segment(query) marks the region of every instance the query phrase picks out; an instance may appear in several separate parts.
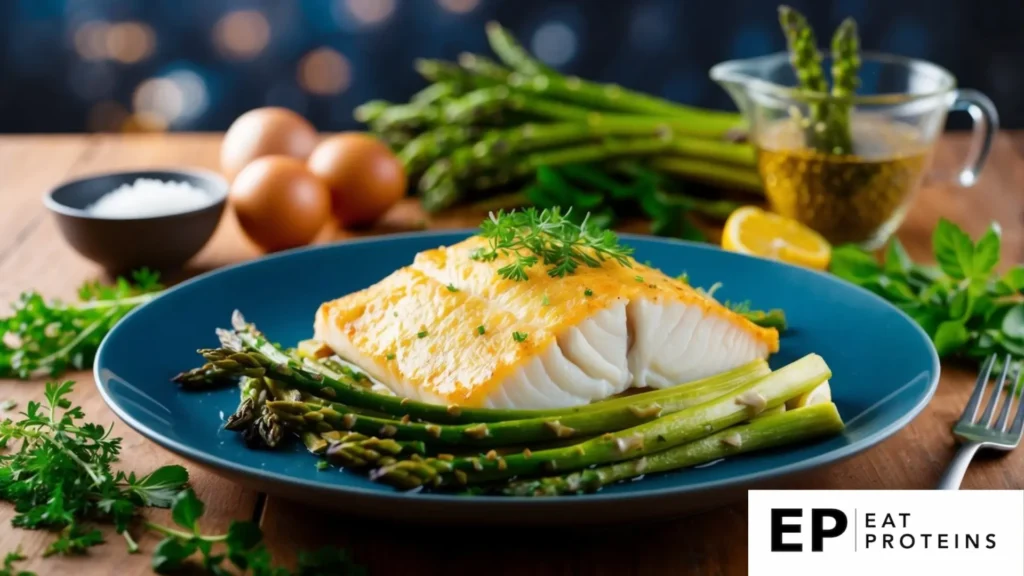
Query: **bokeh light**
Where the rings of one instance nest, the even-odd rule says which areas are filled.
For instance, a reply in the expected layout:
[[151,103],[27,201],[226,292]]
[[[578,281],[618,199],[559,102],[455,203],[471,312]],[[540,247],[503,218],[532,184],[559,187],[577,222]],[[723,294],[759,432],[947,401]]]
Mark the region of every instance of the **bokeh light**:
[[112,94],[117,79],[113,65],[107,62],[84,61],[76,63],[70,70],[67,77],[68,86],[73,94],[82,99],[91,100],[108,97]]
[[86,126],[89,131],[94,132],[115,132],[121,130],[129,116],[129,112],[118,102],[109,100],[105,100],[97,103],[90,108],[86,121]]
[[156,34],[148,24],[133,21],[114,23],[98,20],[85,22],[75,30],[73,41],[75,49],[81,58],[88,61],[111,60],[126,64],[133,64],[146,59],[154,53],[156,45]]
[[219,52],[226,58],[234,60],[250,60],[262,53],[269,43],[270,35],[270,26],[266,17],[260,12],[253,10],[240,10],[227,13],[215,25],[213,36],[214,44]]
[[545,63],[555,66],[559,66],[567,63],[573,59],[577,50],[577,40],[575,32],[565,23],[557,21],[543,23],[532,36],[531,47],[534,54]]
[[147,79],[137,86],[132,99],[133,106],[132,129],[146,130],[151,128],[162,129],[175,125],[183,125],[201,115],[208,105],[208,100],[206,84],[200,75],[190,70],[177,70],[164,76]]
[[467,13],[475,9],[480,4],[480,0],[437,0],[437,2],[441,8],[452,13],[463,14]]
[[77,28],[74,35],[73,40],[76,51],[82,59],[89,60],[101,60],[106,58],[106,38],[110,28],[110,24],[104,21],[87,21]]
[[395,0],[344,0],[346,9],[353,18],[359,23],[365,25],[372,25],[381,23],[390,17],[395,12]]
[[139,62],[147,58],[153,53],[155,46],[155,34],[152,28],[143,23],[135,22],[122,22],[110,26],[105,35],[105,45],[107,58],[126,64],[131,64]]
[[318,95],[334,95],[346,91],[351,83],[352,70],[348,60],[341,54],[335,50],[327,47],[322,47],[307,53],[299,62],[297,78],[299,85],[307,92]]

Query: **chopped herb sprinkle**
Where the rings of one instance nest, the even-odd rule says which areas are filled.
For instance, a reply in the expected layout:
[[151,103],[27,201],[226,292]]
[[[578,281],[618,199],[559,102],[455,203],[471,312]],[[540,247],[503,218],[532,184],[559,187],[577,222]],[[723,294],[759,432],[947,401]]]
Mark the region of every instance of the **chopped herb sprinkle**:
[[687,273],[685,272],[682,273],[676,277],[676,279],[685,284],[689,284],[689,278]]
[[446,287],[449,292],[457,292],[460,290],[451,284],[448,284],[447,287]]
[[316,463],[316,469],[321,471],[326,470],[329,466],[328,462],[324,460],[318,460]]
[[479,325],[476,329],[477,333],[480,335],[484,335],[485,333],[485,329],[484,325]]
[[396,356],[394,353],[387,353],[385,357],[387,361],[393,360],[397,357]]
[[549,306],[550,304],[550,300],[548,295],[544,294],[542,298],[542,305],[545,306]]
[[512,336],[515,341],[521,343],[525,341],[528,337],[528,333],[524,333],[516,331],[514,331]]
[[634,277],[636,281],[642,283],[644,282],[644,278],[642,276],[638,275]]
[[585,297],[589,297],[593,295],[593,291],[589,288],[586,288],[584,292]]
[[417,333],[417,337],[422,339],[428,335],[428,332],[425,330],[421,330],[421,331]]

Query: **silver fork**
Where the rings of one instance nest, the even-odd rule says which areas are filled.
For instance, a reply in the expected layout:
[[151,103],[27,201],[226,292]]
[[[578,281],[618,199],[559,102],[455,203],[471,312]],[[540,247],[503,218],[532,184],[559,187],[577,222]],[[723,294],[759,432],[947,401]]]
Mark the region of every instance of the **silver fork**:
[[[1021,383],[1021,375],[1019,370],[1013,375],[1009,393],[1004,394],[1012,360],[1010,355],[1005,356],[1000,376],[981,417],[977,418],[979,408],[989,381],[997,356],[994,354],[987,359],[981,369],[972,395],[961,417],[952,430],[954,434],[961,444],[960,448],[937,486],[941,490],[957,490],[975,453],[982,448],[1010,451],[1019,446],[1024,430],[1024,408],[1019,401],[1017,412],[1010,426],[1010,415],[1014,401],[1020,391]],[[1001,405],[998,417],[993,421],[996,408],[1001,398],[1005,398]]]

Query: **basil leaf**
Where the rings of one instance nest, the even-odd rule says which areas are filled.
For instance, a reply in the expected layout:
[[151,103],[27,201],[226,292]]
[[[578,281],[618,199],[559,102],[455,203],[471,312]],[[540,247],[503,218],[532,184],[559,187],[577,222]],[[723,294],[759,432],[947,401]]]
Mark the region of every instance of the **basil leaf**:
[[834,275],[856,284],[863,285],[876,278],[881,274],[882,270],[873,256],[855,245],[842,245],[833,250],[830,263],[830,270]]
[[949,306],[949,317],[954,320],[964,321],[968,320],[971,312],[972,304],[972,298],[970,290],[957,290],[954,294]]
[[941,218],[933,234],[933,248],[935,257],[943,271],[952,278],[959,279],[970,277],[974,275],[974,246],[967,234],[954,224]]
[[973,276],[988,276],[995,267],[999,260],[1000,246],[1001,230],[998,224],[993,222],[987,231],[979,240],[974,248],[973,263]]
[[1020,340],[1024,340],[1024,304],[1017,304],[1008,310],[1002,320],[1000,326],[1003,333],[1008,337]]
[[1024,267],[1017,266],[1011,269],[1004,275],[1002,281],[1014,290],[1018,292],[1024,290]]
[[952,320],[941,323],[938,327],[934,336],[933,341],[940,357],[944,357],[949,355],[964,346],[968,340],[968,333],[963,323],[959,321]]
[[890,243],[886,252],[884,263],[884,272],[891,275],[901,275],[909,273],[913,265],[911,259],[899,240],[894,238]]

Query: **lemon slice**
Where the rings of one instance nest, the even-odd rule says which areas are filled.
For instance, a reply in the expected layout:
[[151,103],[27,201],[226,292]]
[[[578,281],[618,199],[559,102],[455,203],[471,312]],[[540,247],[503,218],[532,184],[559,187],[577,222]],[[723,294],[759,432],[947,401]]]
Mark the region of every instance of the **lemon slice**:
[[727,250],[780,260],[805,267],[822,270],[826,269],[830,260],[831,248],[830,244],[816,232],[793,220],[751,206],[735,210],[726,221],[722,237],[722,247]]
[[827,380],[810,391],[786,402],[786,407],[788,410],[792,410],[818,404],[828,403],[832,401],[830,384]]

